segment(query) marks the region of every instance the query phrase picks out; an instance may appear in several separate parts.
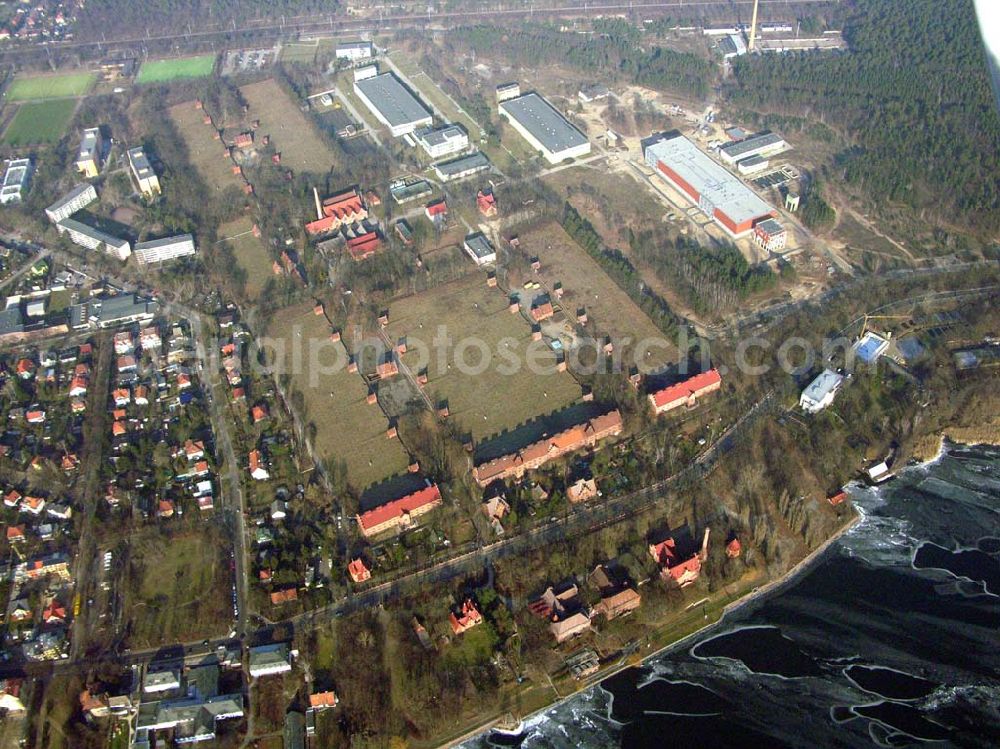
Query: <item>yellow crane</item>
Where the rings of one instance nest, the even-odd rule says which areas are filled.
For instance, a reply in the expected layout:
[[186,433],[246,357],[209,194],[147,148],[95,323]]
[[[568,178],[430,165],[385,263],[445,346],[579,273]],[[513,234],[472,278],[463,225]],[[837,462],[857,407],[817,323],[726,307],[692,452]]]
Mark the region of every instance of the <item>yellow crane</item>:
[[759,0],[754,0],[753,9],[747,48],[748,52],[752,52],[754,50],[755,44],[757,24]]

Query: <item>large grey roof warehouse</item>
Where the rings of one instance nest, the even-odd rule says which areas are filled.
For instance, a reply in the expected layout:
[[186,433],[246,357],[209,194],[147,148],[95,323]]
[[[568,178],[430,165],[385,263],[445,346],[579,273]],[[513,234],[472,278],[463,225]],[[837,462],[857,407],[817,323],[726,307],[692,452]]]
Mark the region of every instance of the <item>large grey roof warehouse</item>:
[[417,98],[391,72],[354,82],[355,90],[377,117],[392,130],[394,136],[399,136],[412,131],[418,127],[431,124],[432,115]]
[[534,146],[542,151],[550,162],[557,162],[567,158],[574,158],[590,152],[590,145],[587,137],[571,124],[547,101],[537,93],[531,92],[520,97],[499,103],[501,113],[506,114],[515,128]]

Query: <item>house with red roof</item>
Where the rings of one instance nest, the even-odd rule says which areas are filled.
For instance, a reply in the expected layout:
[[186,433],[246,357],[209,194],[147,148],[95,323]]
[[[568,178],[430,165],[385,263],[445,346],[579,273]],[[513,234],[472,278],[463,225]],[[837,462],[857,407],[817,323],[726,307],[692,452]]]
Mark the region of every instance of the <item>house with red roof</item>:
[[371,573],[361,558],[358,558],[351,561],[348,566],[348,572],[353,582],[360,583],[369,580],[371,577]]
[[540,304],[533,306],[531,310],[531,316],[536,323],[552,317],[555,313],[554,309],[550,301],[545,301]]
[[8,526],[6,530],[6,536],[9,543],[19,543],[25,541],[26,539],[24,526]]
[[335,707],[338,703],[338,699],[333,691],[325,691],[327,692],[314,693],[309,695],[309,703],[310,709],[317,711]]
[[251,411],[252,419],[253,423],[255,424],[259,423],[268,417],[268,411],[265,405],[261,404],[253,407]]
[[347,239],[347,250],[353,260],[359,262],[372,256],[377,253],[381,246],[381,239],[376,231],[370,231],[351,238]]
[[548,462],[583,448],[595,447],[600,441],[620,435],[623,430],[623,422],[619,410],[614,410],[589,419],[555,434],[543,438],[521,449],[482,463],[473,468],[473,477],[482,488],[497,480],[523,477],[527,471],[536,469]]
[[115,406],[121,408],[128,405],[131,400],[131,396],[130,391],[126,388],[119,388],[114,390],[112,397]]
[[3,502],[5,506],[13,508],[18,506],[21,500],[22,496],[17,490],[11,489],[4,497]]
[[160,500],[158,503],[157,516],[161,518],[168,518],[173,516],[175,511],[174,503],[169,500]]
[[31,496],[24,497],[21,507],[24,511],[36,516],[40,515],[45,506],[46,502],[44,498]]
[[35,363],[29,359],[23,358],[17,361],[15,368],[16,373],[18,377],[25,380],[30,379],[34,375],[35,367]]
[[70,383],[69,394],[72,397],[80,397],[86,395],[88,386],[88,383],[86,377],[80,376],[75,376]]
[[717,369],[712,369],[653,393],[648,396],[655,414],[659,415],[680,407],[694,407],[700,397],[718,391],[721,387],[721,376]]
[[417,491],[357,515],[359,528],[364,536],[371,537],[392,530],[402,530],[412,527],[417,518],[441,505],[443,500],[437,485],[428,482],[427,486]]
[[739,538],[734,534],[727,543],[725,549],[727,557],[732,558],[737,558],[741,555],[742,547]]
[[477,195],[477,206],[480,213],[485,217],[493,217],[497,215],[498,211],[496,199],[492,191],[486,191],[480,190]]
[[39,409],[35,409],[25,412],[25,418],[28,424],[40,424],[45,422],[46,418],[46,414],[45,410]]
[[840,504],[849,498],[849,496],[846,491],[841,490],[828,498],[829,503],[835,506]]
[[307,233],[314,236],[333,232],[345,226],[350,226],[367,218],[369,213],[356,187],[319,202],[318,194],[316,198],[318,214],[317,220],[307,223],[305,227]]
[[698,579],[702,565],[707,555],[707,547],[710,529],[706,528],[703,543],[700,550],[688,556],[682,556],[675,539],[670,537],[657,544],[650,544],[649,549],[650,553],[654,560],[660,567],[660,576],[662,580],[672,581],[681,587],[687,586]]
[[262,455],[260,451],[255,449],[250,452],[248,457],[249,469],[252,478],[259,481],[267,480],[270,478],[269,473],[263,465]]
[[272,605],[280,605],[298,600],[298,593],[297,588],[292,587],[281,590],[272,592],[270,595],[270,600]]
[[42,616],[43,621],[47,624],[65,623],[66,618],[66,608],[54,598],[53,598],[44,610]]
[[440,198],[425,205],[425,214],[428,219],[435,223],[444,220],[448,214],[448,206],[445,198]]
[[459,635],[483,622],[483,618],[472,599],[468,597],[457,610],[454,610],[449,613],[449,621],[455,635]]

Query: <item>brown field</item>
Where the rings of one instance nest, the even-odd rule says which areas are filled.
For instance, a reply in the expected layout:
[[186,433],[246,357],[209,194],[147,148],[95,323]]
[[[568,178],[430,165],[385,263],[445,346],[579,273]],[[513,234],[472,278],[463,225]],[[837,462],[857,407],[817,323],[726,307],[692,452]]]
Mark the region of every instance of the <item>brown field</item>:
[[230,186],[241,187],[242,179],[232,173],[233,162],[225,152],[225,148],[222,142],[214,139],[215,130],[213,126],[203,122],[204,111],[195,109],[193,101],[172,106],[169,111],[171,118],[184,139],[189,151],[189,159],[209,186],[219,192]]
[[[570,374],[555,370],[555,354],[541,341],[533,346],[540,373],[531,372],[524,364],[531,339],[530,325],[520,314],[510,314],[504,292],[486,287],[482,273],[473,275],[397,301],[390,306],[389,337],[394,341],[406,336],[407,351],[402,360],[415,374],[426,365],[429,380],[425,388],[434,405],[446,399],[451,416],[477,440],[514,428],[540,415],[551,413],[577,400],[581,394],[581,387]],[[469,347],[462,358],[466,363],[484,370],[479,374],[460,372],[455,364],[458,360],[457,344],[464,340],[482,341],[489,349],[491,358],[486,367],[478,349]],[[516,355],[522,366],[514,373],[503,373],[507,355]],[[439,326],[445,326],[451,342],[448,346],[434,343]]]
[[272,274],[272,259],[262,239],[254,236],[252,232],[253,221],[248,217],[242,217],[219,227],[219,239],[227,239],[237,261],[247,273],[246,292],[251,297],[257,297]]
[[175,641],[186,642],[204,637],[224,635],[233,618],[230,590],[231,576],[228,567],[228,553],[224,551],[221,536],[203,531],[182,532],[169,536],[162,535],[158,529],[151,528],[134,535],[130,542],[131,582],[125,587],[132,643],[137,646],[150,646]]
[[[576,310],[581,306],[586,309],[589,320],[600,334],[610,335],[614,339],[630,338],[634,341],[648,340],[663,341],[663,335],[650,319],[589,255],[572,240],[559,225],[553,222],[520,234],[521,248],[526,254],[539,256],[542,269],[535,279],[550,289],[556,281],[562,283],[565,293],[561,303],[568,317],[575,321]],[[677,361],[677,350],[674,341],[666,341],[667,346],[652,346],[641,362],[646,367],[658,368]],[[639,364],[626,355],[622,362]]]
[[244,86],[240,90],[250,107],[248,118],[260,120],[259,133],[270,135],[276,148],[281,153],[282,163],[296,171],[325,172],[337,163],[335,155],[323,139],[312,120],[299,109],[298,102],[293,101],[272,78],[262,82]]
[[[369,405],[366,401],[368,388],[360,373],[349,373],[345,367],[333,367],[339,354],[344,359],[343,345],[329,343],[330,328],[325,317],[313,315],[312,304],[287,308],[275,315],[268,332],[269,337],[284,347],[278,366],[282,360],[292,376],[292,388],[302,393],[304,400],[304,421],[316,425],[315,449],[319,460],[345,461],[349,483],[359,490],[406,470],[410,457],[398,439],[387,439],[388,420],[378,405]],[[323,350],[310,365],[308,341],[324,342]],[[294,349],[301,345],[301,366],[294,365]]]

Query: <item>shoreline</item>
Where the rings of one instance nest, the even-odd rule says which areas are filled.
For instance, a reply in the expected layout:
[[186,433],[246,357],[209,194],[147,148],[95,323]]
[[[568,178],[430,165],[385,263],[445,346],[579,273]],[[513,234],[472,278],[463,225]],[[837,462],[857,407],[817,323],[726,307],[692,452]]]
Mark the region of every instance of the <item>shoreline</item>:
[[[628,669],[640,667],[650,660],[682,646],[687,642],[724,623],[728,616],[750,604],[759,600],[788,585],[807,572],[830,547],[865,518],[856,508],[853,518],[779,577],[764,584],[724,606],[718,618],[702,627],[666,644],[644,656],[639,663],[622,663],[608,669],[581,683],[578,689],[553,701],[520,719],[524,724],[577,696],[582,692],[597,686],[602,682]],[[462,736],[446,741],[438,746],[450,749],[490,730],[497,725],[499,718],[495,718],[466,732]]]

